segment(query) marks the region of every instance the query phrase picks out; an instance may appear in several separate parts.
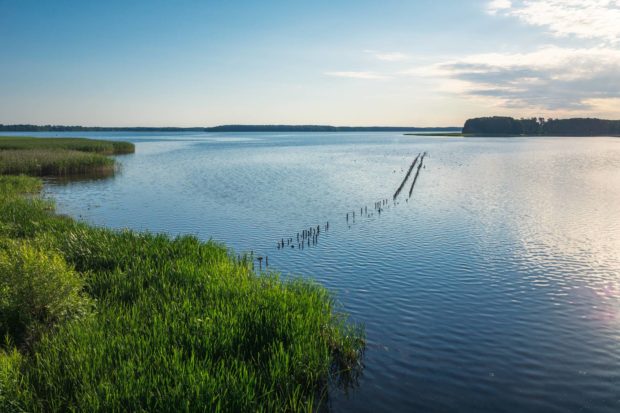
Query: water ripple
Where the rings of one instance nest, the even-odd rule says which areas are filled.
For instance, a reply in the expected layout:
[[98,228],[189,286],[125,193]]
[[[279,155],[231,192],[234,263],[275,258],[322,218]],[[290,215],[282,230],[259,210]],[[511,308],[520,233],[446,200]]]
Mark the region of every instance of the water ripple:
[[[330,406],[334,411],[507,412],[534,411],[556,412],[578,411],[613,412],[620,411],[620,142],[609,138],[465,139],[408,137],[380,134],[265,134],[113,135],[115,139],[129,138],[137,143],[136,155],[120,158],[122,173],[112,180],[48,186],[47,192],[58,200],[59,210],[96,224],[181,234],[187,233],[224,242],[236,250],[268,255],[271,269],[313,277],[335,291],[354,321],[365,322],[368,341],[366,368],[357,391],[331,394]],[[390,202],[382,213],[346,222],[346,213],[392,196],[416,154],[429,152],[409,201],[407,184],[396,205]],[[313,248],[279,250],[275,241],[329,221],[330,228]]]

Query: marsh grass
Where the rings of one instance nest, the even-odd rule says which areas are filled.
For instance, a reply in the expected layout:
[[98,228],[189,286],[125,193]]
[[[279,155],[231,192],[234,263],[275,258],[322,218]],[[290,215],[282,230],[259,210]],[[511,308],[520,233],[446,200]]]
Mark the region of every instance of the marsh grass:
[[94,305],[89,310],[70,311],[71,317],[56,319],[54,330],[45,329],[24,355],[15,352],[15,343],[21,338],[8,335],[0,355],[0,410],[5,411],[282,411],[314,411],[325,401],[329,383],[348,383],[359,374],[364,343],[362,328],[349,323],[331,294],[324,287],[305,279],[282,279],[275,273],[254,273],[247,257],[239,261],[222,245],[211,241],[205,243],[189,236],[174,238],[162,235],[95,228],[55,214],[51,203],[36,197],[23,197],[19,192],[31,192],[36,186],[31,179],[20,177],[0,177],[0,188],[11,188],[0,195],[0,239],[10,239],[0,244],[13,251],[19,245],[62,259],[61,270],[78,276],[84,287],[80,293]]
[[57,149],[29,149],[27,150],[0,150],[0,174],[24,174],[38,176],[64,176],[94,173],[105,175],[112,175],[114,172],[114,160],[98,153],[90,153],[73,150]]
[[43,187],[41,180],[33,177],[22,175],[17,176],[0,176],[0,196],[7,196],[19,194],[33,194],[39,192]]
[[43,149],[58,149],[85,152],[96,153],[104,155],[114,155],[134,153],[135,149],[134,144],[127,142],[98,140],[82,138],[44,138],[22,137],[6,137],[0,137],[0,150],[20,150]]
[[108,177],[115,173],[115,161],[107,156],[132,153],[136,150],[132,143],[107,141],[78,138],[42,138],[20,137],[0,137],[0,174],[22,174],[53,177],[88,176]]

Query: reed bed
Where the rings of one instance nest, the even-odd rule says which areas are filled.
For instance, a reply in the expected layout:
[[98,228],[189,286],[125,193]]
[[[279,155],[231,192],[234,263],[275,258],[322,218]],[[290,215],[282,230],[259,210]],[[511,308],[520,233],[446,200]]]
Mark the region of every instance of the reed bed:
[[111,176],[114,172],[115,161],[106,155],[114,155],[132,153],[136,150],[132,143],[107,141],[78,138],[42,138],[20,137],[0,137],[0,174],[24,174],[38,176],[52,176],[61,177],[85,175],[94,176]]
[[0,174],[24,174],[38,176],[63,176],[95,173],[108,175],[114,173],[114,169],[115,161],[107,156],[96,153],[81,152],[76,150],[56,149],[20,149],[16,150],[0,150]]
[[[11,295],[11,285],[3,274],[32,268],[31,261],[56,263],[59,279],[71,287],[62,289],[67,294],[53,297],[60,303],[53,308],[72,303],[62,314],[26,321],[32,324],[11,330],[13,320],[1,318],[6,338],[0,346],[0,411],[185,411],[316,411],[325,400],[330,384],[350,382],[360,370],[364,344],[362,328],[349,323],[331,294],[322,286],[304,279],[283,279],[273,273],[255,273],[248,258],[239,259],[222,245],[214,242],[202,242],[191,236],[172,238],[162,235],[95,228],[55,214],[52,203],[37,197],[24,197],[20,192],[31,192],[41,183],[31,178],[0,176],[0,216],[0,252],[13,257],[5,262],[15,263],[18,256],[25,265],[6,264],[4,273],[0,270],[0,293],[21,305],[19,293]],[[27,333],[32,326],[40,330],[33,335]],[[10,331],[19,331],[26,334],[11,335]]]
[[0,150],[20,150],[43,149],[61,149],[74,151],[98,153],[104,155],[114,155],[135,153],[135,148],[134,144],[127,142],[98,140],[82,138],[44,138],[22,137],[0,137]]

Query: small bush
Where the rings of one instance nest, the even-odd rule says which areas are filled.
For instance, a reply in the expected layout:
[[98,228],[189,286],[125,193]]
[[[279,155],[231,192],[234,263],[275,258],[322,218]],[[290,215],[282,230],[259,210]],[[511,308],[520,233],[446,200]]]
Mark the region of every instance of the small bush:
[[18,346],[27,346],[44,332],[49,330],[56,324],[82,315],[87,311],[88,301],[82,294],[83,283],[78,274],[67,265],[61,256],[54,252],[46,251],[25,242],[6,240],[0,243],[0,337],[9,336]]

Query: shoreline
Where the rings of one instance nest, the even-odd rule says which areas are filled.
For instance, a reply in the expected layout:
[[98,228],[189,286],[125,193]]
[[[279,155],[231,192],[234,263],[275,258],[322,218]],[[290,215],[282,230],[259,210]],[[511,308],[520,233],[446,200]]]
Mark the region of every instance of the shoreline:
[[0,410],[107,411],[123,410],[144,411],[176,410],[181,404],[191,410],[257,411],[314,410],[325,404],[334,383],[354,384],[361,371],[365,343],[363,326],[351,323],[327,288],[306,278],[281,278],[278,273],[253,270],[251,255],[237,256],[224,245],[213,241],[203,242],[192,236],[178,236],[96,227],[56,213],[53,200],[41,197],[42,178],[0,174],[0,291],[4,292],[0,307],[0,332],[6,339],[0,347]]

